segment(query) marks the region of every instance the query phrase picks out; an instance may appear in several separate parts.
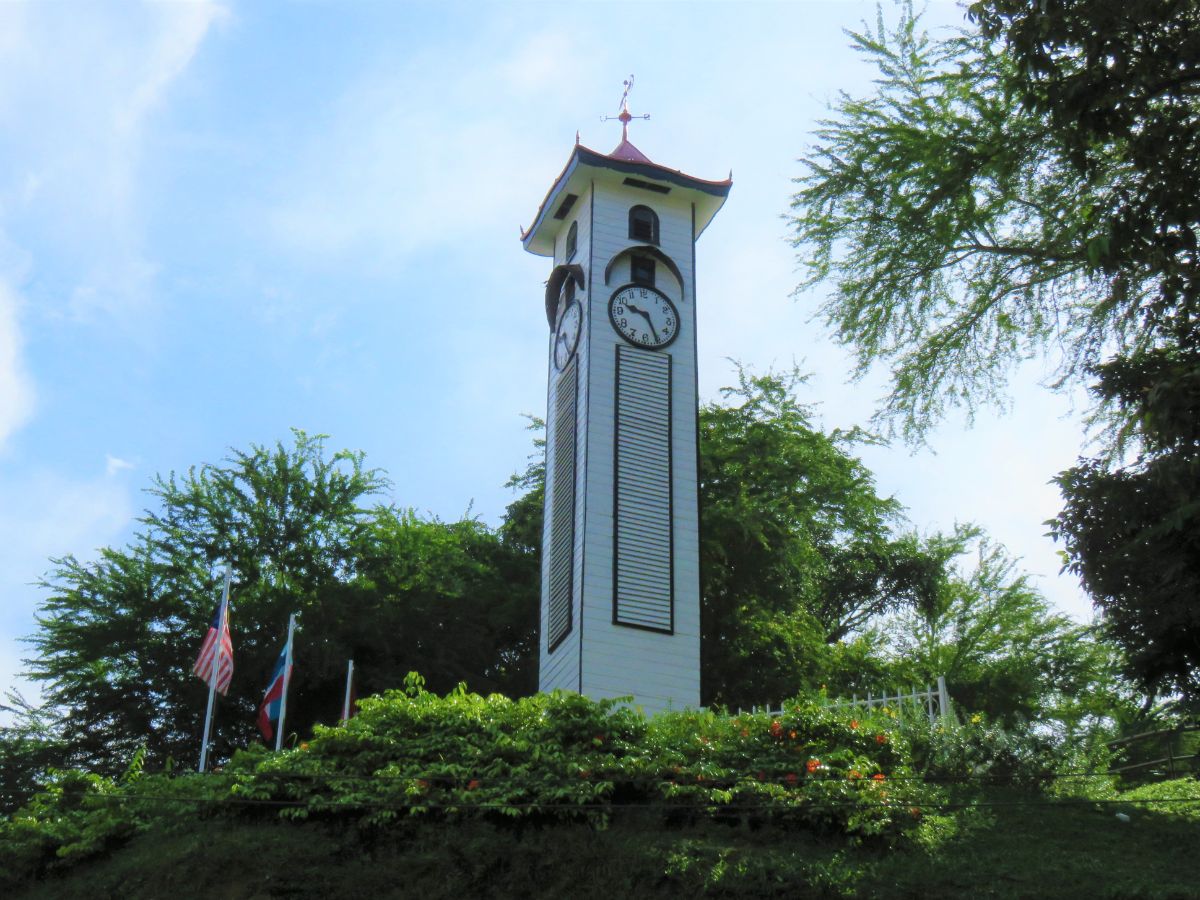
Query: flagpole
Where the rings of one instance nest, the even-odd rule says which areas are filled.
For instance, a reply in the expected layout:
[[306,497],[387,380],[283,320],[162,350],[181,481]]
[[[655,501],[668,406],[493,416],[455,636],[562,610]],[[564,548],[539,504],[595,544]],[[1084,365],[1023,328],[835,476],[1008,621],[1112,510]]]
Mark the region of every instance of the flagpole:
[[285,656],[284,678],[280,704],[280,712],[276,735],[275,750],[280,751],[284,730],[288,691],[291,675],[293,652],[293,637],[296,618],[295,614],[290,614],[289,619],[288,632]]
[[354,661],[351,659],[348,664],[345,695],[343,710],[342,721],[347,722],[350,718],[350,710]]
[[228,613],[228,606],[231,577],[231,569],[227,566],[224,579],[220,615],[218,619],[217,636],[211,668],[209,683],[209,690],[199,767],[199,772],[203,774],[206,770],[208,748],[213,714],[220,655],[220,642],[224,629],[224,623]]

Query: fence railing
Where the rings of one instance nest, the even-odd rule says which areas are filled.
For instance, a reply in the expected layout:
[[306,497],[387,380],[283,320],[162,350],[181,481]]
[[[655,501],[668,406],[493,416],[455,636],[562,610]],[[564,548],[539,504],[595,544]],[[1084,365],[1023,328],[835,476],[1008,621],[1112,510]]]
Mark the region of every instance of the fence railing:
[[[830,699],[825,702],[826,707],[837,709],[860,709],[867,712],[886,709],[892,711],[900,720],[907,716],[917,717],[924,716],[933,725],[942,717],[951,715],[951,704],[944,677],[938,676],[936,687],[928,684],[925,691],[914,690],[906,694],[897,689],[896,693],[875,695],[869,692],[864,698],[854,695],[849,699]],[[762,706],[752,706],[748,712],[766,712],[773,715],[782,714],[782,703],[769,703]],[[743,709],[739,706],[737,713],[742,713]]]
[[1110,774],[1130,776],[1143,775],[1164,775],[1170,779],[1196,770],[1200,757],[1200,753],[1187,753],[1182,745],[1183,735],[1200,731],[1200,725],[1192,724],[1151,731],[1108,742],[1106,746],[1115,751],[1135,751],[1144,748],[1148,745],[1160,755],[1148,760],[1111,767]]

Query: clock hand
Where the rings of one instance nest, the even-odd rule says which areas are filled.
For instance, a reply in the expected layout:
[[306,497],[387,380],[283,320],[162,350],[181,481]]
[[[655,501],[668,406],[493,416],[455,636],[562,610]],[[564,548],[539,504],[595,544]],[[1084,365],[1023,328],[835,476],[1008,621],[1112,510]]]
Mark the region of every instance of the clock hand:
[[646,321],[654,337],[655,342],[658,343],[660,339],[654,325],[650,315],[647,311],[640,308],[626,301],[626,306],[629,310],[642,316]]

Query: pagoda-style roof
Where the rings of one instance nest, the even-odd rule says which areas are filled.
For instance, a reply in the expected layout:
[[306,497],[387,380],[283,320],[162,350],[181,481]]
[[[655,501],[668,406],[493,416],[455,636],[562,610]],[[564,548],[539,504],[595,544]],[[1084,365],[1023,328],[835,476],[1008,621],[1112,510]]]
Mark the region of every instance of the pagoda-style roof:
[[599,175],[606,175],[620,183],[620,176],[625,176],[625,181],[661,194],[666,194],[676,190],[689,194],[696,207],[694,240],[703,231],[724,203],[732,184],[731,177],[718,182],[698,178],[653,162],[625,137],[611,154],[604,154],[577,143],[563,170],[540,205],[530,228],[522,231],[521,238],[526,250],[537,255],[552,256],[554,251],[554,239],[578,196],[582,195],[591,181]]

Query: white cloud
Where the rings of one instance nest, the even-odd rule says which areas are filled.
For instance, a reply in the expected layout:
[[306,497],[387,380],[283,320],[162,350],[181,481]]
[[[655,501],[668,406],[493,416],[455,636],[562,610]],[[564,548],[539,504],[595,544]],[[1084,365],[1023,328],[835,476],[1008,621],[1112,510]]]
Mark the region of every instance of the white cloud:
[[45,317],[65,316],[86,322],[98,313],[130,323],[143,323],[157,269],[142,253],[136,184],[146,121],[193,58],[205,34],[228,14],[213,2],[149,4],[117,16],[76,5],[0,4],[0,126],[7,138],[0,152],[0,449],[33,414],[35,389],[23,351],[21,283],[51,270],[66,287],[38,309]]
[[0,450],[9,438],[31,417],[34,407],[34,392],[32,383],[25,370],[21,354],[21,337],[18,325],[17,313],[19,304],[17,295],[0,279]]
[[0,159],[0,226],[11,236],[19,232],[40,235],[42,244],[33,247],[35,270],[44,266],[43,257],[53,254],[58,279],[75,284],[60,293],[56,310],[78,319],[141,314],[149,299],[156,267],[144,254],[139,184],[148,122],[195,56],[207,32],[229,16],[223,7],[209,1],[100,8],[76,4],[4,4],[0,14],[0,102],[0,125],[7,137]]
[[131,470],[135,468],[135,464],[110,454],[106,454],[106,476],[111,478],[118,474],[121,470]]
[[100,548],[121,541],[135,516],[133,492],[119,479],[109,478],[107,462],[105,475],[88,479],[69,479],[45,470],[0,480],[0,495],[6,499],[0,510],[0,636],[0,687],[18,687],[30,700],[38,695],[36,688],[20,681],[21,657],[30,655],[19,639],[35,631],[35,611],[44,594],[34,585],[51,569],[50,558],[72,554],[82,560],[95,559]]
[[[589,66],[589,55],[559,32],[544,32],[527,37],[489,65],[462,67],[461,58],[473,55],[470,47],[431,48],[400,64],[390,57],[385,68],[372,69],[339,96],[329,122],[320,115],[321,127],[300,149],[296,166],[284,172],[285,185],[274,193],[289,199],[265,213],[270,228],[283,245],[309,259],[354,260],[354,265],[386,269],[422,248],[455,242],[466,243],[467,235],[511,235],[514,243],[521,217],[530,217],[549,176],[564,163],[567,144],[547,142],[542,134],[528,134],[521,125],[532,102],[544,110],[564,104],[569,84],[578,83],[580,69]],[[548,78],[546,66],[571,69],[570,77]]]

